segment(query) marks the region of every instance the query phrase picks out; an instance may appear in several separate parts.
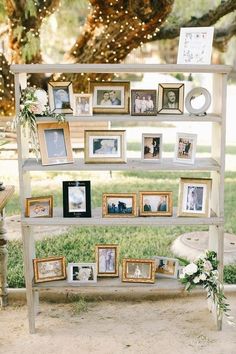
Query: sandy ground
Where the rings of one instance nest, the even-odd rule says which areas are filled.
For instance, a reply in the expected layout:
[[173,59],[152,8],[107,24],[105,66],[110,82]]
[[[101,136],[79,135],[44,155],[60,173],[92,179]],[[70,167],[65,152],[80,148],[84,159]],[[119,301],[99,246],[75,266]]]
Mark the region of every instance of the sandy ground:
[[[32,335],[28,334],[28,328],[26,306],[10,306],[0,312],[0,354],[30,354],[34,353],[41,354],[55,353],[64,354],[84,354],[91,353],[114,354],[122,353],[179,354],[205,353],[214,354],[236,354],[236,328],[224,323],[223,331],[217,331],[212,316],[207,310],[206,301],[202,296],[142,302],[104,302],[88,303],[88,310],[79,314],[75,313],[75,304],[57,304],[41,303],[41,312],[36,321],[37,333]],[[236,319],[236,297],[231,295],[227,297],[231,307],[231,313]]]

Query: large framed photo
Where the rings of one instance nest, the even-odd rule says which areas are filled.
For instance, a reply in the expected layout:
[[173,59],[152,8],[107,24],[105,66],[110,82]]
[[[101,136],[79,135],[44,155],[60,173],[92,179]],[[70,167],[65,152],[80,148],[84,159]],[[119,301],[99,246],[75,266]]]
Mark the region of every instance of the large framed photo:
[[146,192],[140,192],[139,195],[139,204],[140,216],[172,216],[173,210],[173,203],[172,192],[163,192],[148,191]]
[[194,164],[196,152],[197,136],[197,134],[196,134],[177,133],[176,140],[174,162],[186,164]]
[[141,156],[143,161],[152,162],[161,162],[162,156],[162,134],[153,134],[143,133],[142,136],[142,156]]
[[155,270],[156,268],[155,263],[156,265],[155,260],[145,259],[123,259],[122,270],[122,281],[124,282],[145,283],[154,283],[155,279]]
[[73,163],[72,147],[71,147],[69,126],[68,122],[62,123],[47,123],[39,122],[37,125],[38,134],[40,150],[41,153],[42,165],[49,165],[60,164]]
[[210,200],[212,181],[211,179],[203,178],[197,178],[193,179],[189,178],[181,178],[179,188],[179,199],[178,212],[178,216],[182,216],[205,217],[210,217]]
[[58,82],[50,81],[48,84],[48,88],[49,102],[50,110],[55,113],[72,113],[73,111],[73,93],[72,82]]
[[154,256],[153,259],[155,260],[156,264],[156,275],[159,279],[159,277],[173,278],[177,279],[178,275],[179,263],[178,259],[165,257],[158,256]]
[[42,197],[34,197],[26,198],[25,215],[27,217],[33,218],[52,217],[53,215],[53,196],[44,196]]
[[97,273],[98,278],[99,277],[118,277],[119,275],[118,260],[118,250],[119,246],[115,244],[99,244],[95,246],[96,255]]
[[136,193],[111,193],[113,194],[104,193],[103,196],[103,200],[102,213],[103,217],[112,217],[110,218],[119,217],[133,217],[137,216],[137,198]]
[[135,89],[131,90],[131,115],[138,116],[154,116],[157,114],[156,105],[156,90],[138,90]]
[[66,277],[65,257],[47,257],[49,258],[33,259],[34,279],[35,283],[45,282],[58,280],[62,280],[66,278]]
[[73,97],[73,115],[76,116],[92,116],[93,114],[92,99],[92,95],[90,94],[74,94]]
[[115,81],[111,82],[90,82],[90,91],[93,95],[93,112],[96,113],[129,113],[129,101],[130,87],[130,83],[125,81],[124,82],[120,81]]
[[184,84],[182,83],[162,83],[164,84],[159,84],[158,95],[158,113],[161,114],[183,114],[184,108]]
[[97,270],[96,263],[69,263],[67,267],[67,272],[68,282],[79,285],[77,284],[92,284],[97,282]]
[[63,217],[91,217],[91,194],[90,181],[63,181]]
[[87,130],[84,132],[85,148],[84,156],[85,160],[85,163],[126,163],[126,130]]

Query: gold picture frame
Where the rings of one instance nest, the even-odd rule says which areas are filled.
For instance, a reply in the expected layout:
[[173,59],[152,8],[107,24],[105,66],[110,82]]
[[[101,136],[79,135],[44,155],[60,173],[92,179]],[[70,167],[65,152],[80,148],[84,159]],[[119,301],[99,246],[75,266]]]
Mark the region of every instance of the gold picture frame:
[[102,212],[102,216],[108,218],[119,218],[136,217],[137,215],[137,197],[136,193],[103,193]]
[[25,216],[28,217],[33,218],[52,217],[53,215],[53,196],[43,196],[39,197],[34,197],[26,198],[25,209]]
[[66,279],[66,274],[65,257],[63,256],[59,256],[61,257],[57,257],[39,258],[33,259],[34,281],[35,283],[39,283]]
[[183,114],[184,108],[184,84],[182,83],[162,83],[164,84],[159,84],[158,89],[158,108],[157,112],[160,114]]
[[73,93],[72,82],[68,82],[50,81],[49,83],[48,81],[48,86],[49,106],[51,111],[55,113],[72,113],[73,111]]
[[143,192],[139,192],[139,212],[140,216],[172,216],[173,212],[173,195],[171,191],[141,191]]
[[155,276],[156,264],[155,260],[151,259],[123,259],[122,268],[122,281],[124,282],[141,283],[152,283],[152,285],[155,281]]
[[97,268],[97,276],[100,277],[118,277],[119,275],[118,257],[119,251],[119,245],[115,244],[99,244],[95,245],[96,260]]

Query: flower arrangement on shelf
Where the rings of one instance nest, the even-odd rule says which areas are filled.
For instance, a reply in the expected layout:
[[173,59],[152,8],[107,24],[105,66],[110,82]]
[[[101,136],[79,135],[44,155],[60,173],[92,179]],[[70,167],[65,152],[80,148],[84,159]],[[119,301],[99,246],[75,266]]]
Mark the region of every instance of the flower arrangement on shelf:
[[207,292],[207,298],[211,298],[216,308],[217,317],[221,319],[224,314],[226,316],[229,324],[234,324],[233,319],[229,314],[230,310],[223,291],[223,285],[219,278],[219,273],[217,269],[219,263],[216,252],[207,250],[202,258],[201,256],[195,261],[185,266],[180,277],[181,282],[185,285],[185,290],[190,291],[198,285],[202,285]]

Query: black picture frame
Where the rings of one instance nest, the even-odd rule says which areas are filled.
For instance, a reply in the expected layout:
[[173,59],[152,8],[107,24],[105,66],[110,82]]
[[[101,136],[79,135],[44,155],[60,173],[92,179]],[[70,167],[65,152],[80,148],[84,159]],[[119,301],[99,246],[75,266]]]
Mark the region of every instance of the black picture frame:
[[[63,217],[91,217],[91,186],[90,181],[63,181]],[[74,198],[74,200],[71,199]]]

